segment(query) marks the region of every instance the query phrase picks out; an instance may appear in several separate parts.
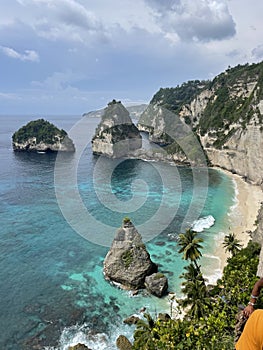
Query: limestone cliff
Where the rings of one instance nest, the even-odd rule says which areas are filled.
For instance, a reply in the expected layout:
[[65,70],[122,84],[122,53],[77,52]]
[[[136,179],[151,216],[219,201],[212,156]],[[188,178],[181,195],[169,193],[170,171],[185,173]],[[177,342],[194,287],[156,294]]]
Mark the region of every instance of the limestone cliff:
[[141,136],[137,127],[133,124],[128,112],[121,102],[117,102],[114,100],[109,103],[107,109],[106,107],[102,116],[102,119],[97,128],[94,136],[92,140],[92,149],[94,154],[101,154],[109,157],[116,158],[124,156],[135,150],[139,149],[142,144],[142,140]]
[[[195,81],[182,84],[182,86],[174,88],[161,89],[156,93],[151,102],[152,114],[143,114],[139,120],[140,129],[148,132],[153,142],[162,142],[167,139],[164,127],[166,123],[164,115],[155,112],[162,106],[174,113],[185,123],[191,127],[193,134],[200,142],[209,164],[217,166],[238,174],[248,181],[263,187],[263,62],[256,64],[239,65],[228,69],[209,82],[201,82]],[[258,228],[252,238],[263,245],[263,209],[262,207],[258,217]],[[263,250],[262,248],[258,270],[258,275],[263,276]],[[174,148],[174,154],[180,154],[181,150]],[[189,161],[187,152],[185,152],[185,162]]]
[[22,127],[16,132],[13,134],[12,139],[13,150],[16,151],[41,152],[55,152],[59,151],[68,152],[74,152],[75,148],[72,141],[64,130],[58,128],[44,119],[38,119],[40,120],[31,121],[26,125]]
[[[161,159],[169,161],[174,161],[175,163],[197,165],[206,165],[206,158],[199,141],[192,131],[191,127],[185,123],[186,122],[173,112],[162,106],[157,104],[150,104],[140,118],[138,124],[139,130],[149,133],[149,140],[161,146],[158,150],[154,149],[153,150],[144,152],[147,159],[155,158],[159,160]],[[136,152],[137,156],[140,152]]]
[[204,148],[211,163],[215,165],[242,176],[244,179],[256,184],[262,184],[263,178],[263,134],[260,125],[248,124],[245,129],[238,128],[225,143],[222,149],[218,149],[212,146],[206,147],[209,142],[206,137],[202,138]]
[[[149,132],[150,139],[154,142],[172,141],[169,139],[170,130],[168,134],[165,129],[167,122],[164,114],[156,111],[162,106],[174,113],[174,118],[169,116],[170,121],[176,120],[176,116],[191,127],[193,133],[200,142],[211,165],[215,165],[240,175],[249,181],[256,184],[262,184],[263,176],[263,61],[261,63],[230,68],[217,76],[210,82],[192,82],[184,83],[181,87],[162,89],[154,96],[151,102],[151,113],[143,113],[138,123],[140,130]],[[170,124],[169,130],[177,127],[178,123]],[[179,152],[175,148],[175,153]]]

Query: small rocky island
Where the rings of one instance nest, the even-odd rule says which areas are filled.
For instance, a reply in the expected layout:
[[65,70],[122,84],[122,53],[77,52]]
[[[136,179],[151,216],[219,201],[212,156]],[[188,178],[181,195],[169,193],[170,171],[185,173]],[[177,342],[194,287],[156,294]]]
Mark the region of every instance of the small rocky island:
[[60,151],[67,152],[75,152],[75,147],[72,140],[68,136],[66,132],[62,128],[61,130],[51,123],[43,119],[38,119],[30,122],[21,128],[13,134],[12,139],[13,150],[16,151],[44,152],[56,152]]
[[103,155],[112,158],[117,158],[129,155],[132,152],[142,147],[142,138],[138,129],[133,123],[126,108],[122,104],[120,101],[112,100],[105,109],[100,122],[95,132],[95,134],[92,140],[92,149],[94,154]]
[[104,274],[106,279],[120,284],[122,288],[136,290],[146,288],[150,293],[159,297],[163,296],[167,292],[168,286],[168,282],[166,277],[162,273],[158,272],[158,266],[154,263],[153,263],[140,235],[129,218],[124,218],[122,227],[117,230],[116,234],[111,247],[104,260]]

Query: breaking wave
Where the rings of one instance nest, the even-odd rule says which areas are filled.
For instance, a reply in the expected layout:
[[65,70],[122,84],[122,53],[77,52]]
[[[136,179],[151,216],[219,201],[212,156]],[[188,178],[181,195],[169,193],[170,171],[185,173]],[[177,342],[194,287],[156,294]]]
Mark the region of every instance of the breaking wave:
[[204,231],[204,229],[208,229],[213,226],[215,222],[215,218],[211,215],[210,215],[200,218],[199,219],[194,221],[191,228],[192,228],[193,231],[200,232]]
[[81,325],[76,325],[69,327],[64,328],[60,337],[59,343],[59,347],[45,347],[44,350],[68,350],[72,346],[79,344],[79,343],[85,345],[93,350],[116,350],[116,340],[120,334],[124,335],[129,339],[131,339],[132,331],[132,327],[128,329],[125,326],[116,328],[115,327],[111,330],[110,335],[103,333],[95,333],[86,323]]

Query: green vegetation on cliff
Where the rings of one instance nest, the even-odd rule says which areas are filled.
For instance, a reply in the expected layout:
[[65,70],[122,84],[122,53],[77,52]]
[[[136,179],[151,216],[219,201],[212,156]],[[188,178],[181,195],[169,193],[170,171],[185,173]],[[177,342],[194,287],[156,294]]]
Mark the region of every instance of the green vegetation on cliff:
[[193,98],[203,90],[208,87],[209,82],[205,81],[193,80],[194,81],[189,81],[181,85],[174,88],[160,88],[158,92],[155,94],[150,102],[152,104],[157,104],[162,106],[175,113],[179,113],[183,105],[190,103]]
[[[161,88],[152,98],[151,103],[153,106],[152,110],[147,113],[143,113],[139,121],[139,125],[146,126],[151,135],[156,135],[154,142],[158,142],[158,136],[161,141],[168,139],[166,138],[162,125],[168,123],[160,112],[157,116],[157,110],[154,106],[164,107],[163,111],[166,109],[180,116],[181,120],[192,127],[194,133],[202,136],[208,135],[211,139],[208,145],[219,149],[224,147],[226,143],[235,133],[238,129],[245,130],[248,124],[257,125],[261,126],[261,131],[263,131],[263,119],[262,110],[263,90],[263,62],[255,64],[251,64],[239,65],[233,68],[230,67],[224,72],[215,77],[212,81],[202,81],[196,80],[187,82],[174,88]],[[170,130],[175,122],[176,117],[169,117],[170,126],[167,125],[167,130]]]
[[58,141],[63,140],[67,134],[63,129],[59,129],[55,126],[49,122],[43,119],[37,119],[39,120],[32,121],[27,124],[14,133],[12,137],[13,142],[19,143],[23,143],[30,139],[35,138],[37,144],[41,142],[50,144],[54,144]]
[[262,122],[262,118],[256,106],[263,97],[263,62],[250,65],[239,65],[233,68],[229,68],[223,73],[215,77],[215,78],[210,84],[209,89],[213,91],[213,93],[199,121],[199,128],[202,135],[203,135],[210,130],[218,130],[217,136],[222,143],[224,143],[224,133],[220,134],[220,130],[223,129],[223,131],[228,130],[230,125],[238,122],[245,128],[247,123],[250,121],[254,114],[257,114],[260,122]]

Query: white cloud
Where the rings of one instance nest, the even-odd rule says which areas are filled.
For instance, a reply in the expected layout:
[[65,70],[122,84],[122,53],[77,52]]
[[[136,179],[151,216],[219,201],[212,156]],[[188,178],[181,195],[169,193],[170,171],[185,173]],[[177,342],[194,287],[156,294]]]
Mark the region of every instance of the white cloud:
[[164,2],[161,0],[145,0],[148,4],[156,10],[156,18],[165,32],[171,33],[174,32],[183,40],[190,41],[208,41],[225,39],[235,35],[235,24],[233,19],[224,0],[202,0],[198,1],[188,0],[171,0]]
[[39,62],[39,56],[37,52],[33,50],[25,50],[24,53],[20,53],[12,48],[4,46],[0,46],[0,49],[6,56],[23,61],[26,61]]
[[34,81],[31,83],[33,87],[42,88],[52,91],[59,91],[64,90],[69,87],[71,82],[78,80],[78,76],[71,71],[68,71],[64,72],[54,72],[51,76],[47,77],[44,81],[40,82],[38,81]]
[[51,40],[58,40],[73,41],[85,43],[89,42],[90,38],[106,40],[107,37],[106,32],[101,22],[97,18],[92,11],[90,11],[84,6],[75,0],[17,0],[20,4],[34,13],[34,18],[32,18],[31,26],[39,36]]
[[[59,111],[76,109],[78,111],[95,107],[113,98],[122,99],[150,99],[160,86],[174,86],[190,79],[205,79],[216,75],[228,67],[263,59],[262,24],[263,1],[257,1],[253,6],[246,0],[136,0],[136,6],[133,0],[107,0],[12,0],[2,2],[0,16],[0,56],[7,55],[10,59],[2,60],[2,71],[0,85],[2,105],[11,112],[19,104],[18,111],[40,108]],[[39,61],[39,56],[41,60],[38,65],[27,64],[25,73],[21,75],[21,62]],[[23,101],[12,101],[12,93],[24,97]],[[28,48],[37,48],[36,52],[32,50],[23,51]]]
[[11,93],[6,93],[0,92],[0,99],[5,100],[21,100],[21,96],[20,98],[17,94]]

